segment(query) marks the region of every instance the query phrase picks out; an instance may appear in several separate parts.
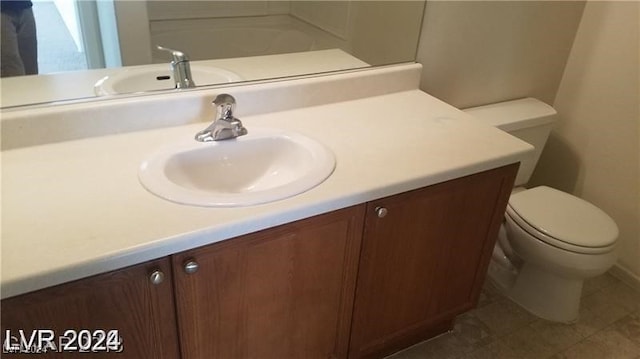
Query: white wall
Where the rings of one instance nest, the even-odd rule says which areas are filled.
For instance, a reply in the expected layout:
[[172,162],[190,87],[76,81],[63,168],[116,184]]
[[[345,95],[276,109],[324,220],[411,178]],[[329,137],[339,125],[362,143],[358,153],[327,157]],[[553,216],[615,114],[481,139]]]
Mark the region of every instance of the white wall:
[[152,56],[150,44],[150,36],[147,7],[144,1],[117,1],[115,4],[115,13],[118,31],[118,35],[123,66],[141,65],[151,63]]
[[348,39],[349,33],[348,34],[350,13],[352,5],[352,1],[291,1],[291,15],[296,17],[322,29],[342,39]]
[[463,108],[529,96],[535,97],[549,104],[553,102],[580,19],[585,2],[575,1],[563,2],[551,1],[427,1],[417,59],[424,66],[421,84],[423,90],[453,105]]
[[640,93],[639,24],[640,2],[588,2],[554,104],[559,114],[559,122],[544,152],[534,178],[535,182],[545,183],[573,193],[597,205],[613,217],[620,229],[619,246],[619,265],[640,284]]
[[425,1],[351,1],[349,32],[350,53],[356,57],[368,63],[375,65],[412,61],[416,55],[416,44],[418,43],[424,10]]
[[358,58],[372,65],[380,65],[414,61],[425,5],[424,1],[355,1],[291,1],[291,14],[296,17],[328,32],[346,41],[346,45],[343,49]]

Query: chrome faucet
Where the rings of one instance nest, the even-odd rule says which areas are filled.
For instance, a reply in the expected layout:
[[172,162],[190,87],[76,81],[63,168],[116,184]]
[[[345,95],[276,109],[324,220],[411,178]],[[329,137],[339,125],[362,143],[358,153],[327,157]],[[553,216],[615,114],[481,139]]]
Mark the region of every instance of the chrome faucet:
[[195,140],[202,142],[217,141],[242,136],[248,133],[247,129],[243,126],[241,121],[233,116],[233,112],[235,109],[235,99],[231,95],[225,94],[220,94],[214,99],[213,104],[217,109],[216,120],[206,128],[195,135]]
[[184,88],[192,88],[196,86],[192,78],[189,59],[187,55],[183,52],[160,46],[156,46],[158,50],[169,52],[172,56],[172,60],[170,64],[174,81],[175,83],[175,88],[179,89]]

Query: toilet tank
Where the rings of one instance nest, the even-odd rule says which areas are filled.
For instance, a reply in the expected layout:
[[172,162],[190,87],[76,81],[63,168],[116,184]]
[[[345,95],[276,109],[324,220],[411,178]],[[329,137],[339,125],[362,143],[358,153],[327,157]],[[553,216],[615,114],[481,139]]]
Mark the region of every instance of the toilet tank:
[[515,181],[515,186],[522,186],[528,182],[539,159],[541,153],[549,136],[551,129],[557,113],[552,107],[534,98],[526,98],[522,99],[464,109],[465,112],[522,140],[530,144],[534,147],[534,152],[526,159],[522,161]]

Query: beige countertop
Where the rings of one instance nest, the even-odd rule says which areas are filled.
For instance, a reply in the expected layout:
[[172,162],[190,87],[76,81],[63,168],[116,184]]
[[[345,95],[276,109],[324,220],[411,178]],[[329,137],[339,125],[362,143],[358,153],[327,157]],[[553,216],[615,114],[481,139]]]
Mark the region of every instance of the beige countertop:
[[489,126],[419,90],[415,89],[376,96],[243,117],[242,121],[248,129],[264,127],[295,131],[321,142],[336,155],[336,169],[328,179],[313,189],[291,198],[256,206],[232,208],[208,208],[180,205],[162,199],[146,191],[139,183],[137,175],[140,164],[158,149],[191,137],[207,124],[199,123],[101,136],[2,151],[2,298],[8,297],[119,268],[300,219],[516,162],[531,153],[532,147],[501,131]]

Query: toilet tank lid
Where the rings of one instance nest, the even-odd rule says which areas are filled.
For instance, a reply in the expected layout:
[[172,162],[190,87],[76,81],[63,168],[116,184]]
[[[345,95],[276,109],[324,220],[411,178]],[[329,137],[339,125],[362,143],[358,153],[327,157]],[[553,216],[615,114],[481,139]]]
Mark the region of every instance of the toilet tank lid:
[[508,206],[513,210],[524,220],[534,228],[546,235],[575,246],[594,248],[599,247],[607,247],[614,244],[618,236],[618,228],[614,221],[603,211],[589,202],[564,192],[545,186],[540,186],[511,195]]
[[479,119],[488,124],[507,132],[514,130],[543,125],[553,122],[557,113],[554,108],[541,101],[534,98],[524,98],[516,100],[508,101],[464,109],[463,111]]

